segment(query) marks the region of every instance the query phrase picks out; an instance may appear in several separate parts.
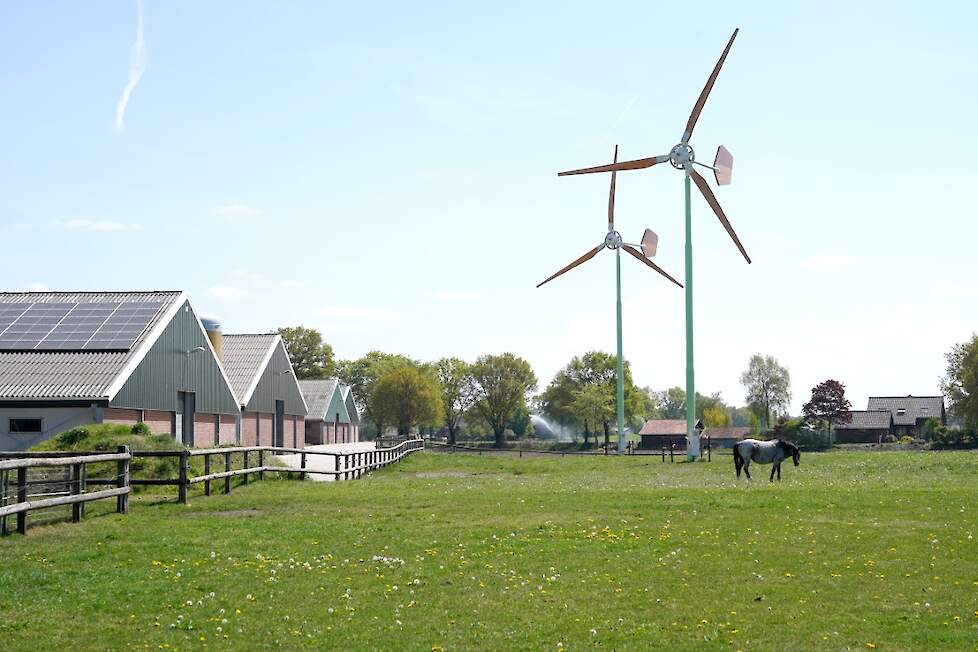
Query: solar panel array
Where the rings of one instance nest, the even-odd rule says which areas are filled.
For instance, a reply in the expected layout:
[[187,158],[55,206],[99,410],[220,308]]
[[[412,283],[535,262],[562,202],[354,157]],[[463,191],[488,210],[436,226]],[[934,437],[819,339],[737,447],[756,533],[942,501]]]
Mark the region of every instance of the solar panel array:
[[164,305],[159,301],[140,301],[142,302],[14,303],[0,303],[0,350],[34,351],[71,350],[128,350]]

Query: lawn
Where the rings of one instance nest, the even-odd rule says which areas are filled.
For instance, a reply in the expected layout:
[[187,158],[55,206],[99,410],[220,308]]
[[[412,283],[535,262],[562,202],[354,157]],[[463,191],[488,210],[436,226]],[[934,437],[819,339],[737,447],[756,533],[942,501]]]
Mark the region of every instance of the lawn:
[[80,524],[49,525],[0,539],[0,647],[4,649],[409,649],[414,650],[609,649],[864,649],[893,650],[974,649],[978,644],[978,458],[975,452],[851,453],[803,454],[801,467],[784,467],[784,482],[769,484],[760,467],[751,486],[734,480],[731,458],[716,456],[711,464],[661,463],[658,458],[480,456],[424,452],[356,482],[324,483],[272,480],[236,488],[230,495],[192,496],[189,506],[157,502],[148,494],[133,497],[130,516],[92,515]]

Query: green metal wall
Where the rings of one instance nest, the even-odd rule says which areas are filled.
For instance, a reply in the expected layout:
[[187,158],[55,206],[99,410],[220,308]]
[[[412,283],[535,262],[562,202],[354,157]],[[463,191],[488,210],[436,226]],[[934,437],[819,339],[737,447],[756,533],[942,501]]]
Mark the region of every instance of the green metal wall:
[[299,386],[292,373],[278,373],[292,368],[283,344],[279,341],[245,409],[249,411],[275,413],[275,400],[283,400],[285,404],[285,414],[305,416],[307,412]]
[[343,400],[342,395],[342,391],[338,383],[337,384],[330,402],[329,407],[323,420],[329,423],[333,423],[336,419],[337,412],[339,414],[339,423],[350,423],[350,417]]
[[[196,412],[238,415],[239,410],[236,399],[223,377],[219,364],[212,353],[205,335],[188,303],[184,302],[158,339],[110,403],[114,407],[176,411],[177,391],[193,391],[196,395]],[[205,347],[203,351],[186,353],[199,346]]]

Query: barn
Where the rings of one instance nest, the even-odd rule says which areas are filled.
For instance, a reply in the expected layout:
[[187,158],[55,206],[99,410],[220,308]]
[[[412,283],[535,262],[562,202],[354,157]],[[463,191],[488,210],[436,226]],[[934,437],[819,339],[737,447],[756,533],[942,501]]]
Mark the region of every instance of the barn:
[[50,292],[0,293],[0,450],[24,450],[61,432],[87,423],[146,423],[154,433],[170,433],[189,446],[207,446],[234,436],[239,414],[238,401],[202,325],[184,291],[153,291],[149,292]]
[[308,410],[282,338],[277,334],[222,334],[217,320],[204,319],[205,327],[224,368],[241,410],[238,430],[235,438],[221,443],[239,443],[246,446],[256,445],[303,448],[305,440],[305,420]]
[[883,438],[893,433],[894,427],[894,419],[892,413],[888,410],[875,409],[862,411],[850,411],[851,420],[847,423],[835,425],[836,443],[877,443]]
[[305,422],[306,443],[312,445],[358,442],[360,419],[350,387],[334,379],[312,379],[300,380],[299,384],[309,409]]
[[644,424],[639,433],[640,437],[639,448],[660,450],[663,446],[668,447],[674,444],[678,447],[686,448],[686,421],[682,419],[650,419]]
[[931,418],[937,419],[941,425],[946,425],[947,418],[943,395],[931,396],[883,396],[869,397],[867,411],[880,410],[889,411],[893,417],[892,435],[899,436],[907,435],[919,438],[924,423]]

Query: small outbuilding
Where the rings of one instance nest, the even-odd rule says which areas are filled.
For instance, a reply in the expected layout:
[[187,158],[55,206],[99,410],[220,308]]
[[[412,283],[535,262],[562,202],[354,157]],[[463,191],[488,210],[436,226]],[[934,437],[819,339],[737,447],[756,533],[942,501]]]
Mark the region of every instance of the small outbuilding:
[[649,419],[640,430],[640,449],[649,449],[660,450],[663,446],[668,448],[674,444],[685,449],[687,432],[685,419]]
[[305,419],[308,409],[282,338],[277,334],[222,334],[217,321],[204,319],[205,327],[214,344],[230,382],[240,408],[239,426],[234,439],[220,443],[239,443],[245,446],[270,446],[303,448],[305,440]]
[[233,439],[239,416],[238,402],[211,343],[186,294],[179,291],[144,292],[50,292],[0,293],[0,450],[24,450],[59,433],[81,425],[97,423],[147,424],[154,433],[170,433],[188,446],[210,446],[229,437]]
[[308,408],[305,424],[306,444],[313,445],[358,442],[360,419],[350,387],[339,382],[335,377],[331,379],[308,379],[298,381]]
[[835,425],[836,443],[877,443],[894,432],[894,419],[890,410],[878,410],[850,411],[851,422]]

